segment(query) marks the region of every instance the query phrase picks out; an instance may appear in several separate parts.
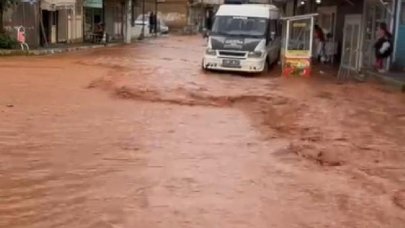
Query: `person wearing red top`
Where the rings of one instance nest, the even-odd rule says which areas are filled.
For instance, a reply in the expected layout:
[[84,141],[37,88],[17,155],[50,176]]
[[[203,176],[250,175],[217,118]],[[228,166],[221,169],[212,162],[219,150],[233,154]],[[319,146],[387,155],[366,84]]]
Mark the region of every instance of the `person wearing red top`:
[[319,25],[315,25],[314,28],[315,35],[315,39],[317,43],[317,46],[316,57],[319,62],[324,62],[325,60],[325,36],[323,31],[320,27]]

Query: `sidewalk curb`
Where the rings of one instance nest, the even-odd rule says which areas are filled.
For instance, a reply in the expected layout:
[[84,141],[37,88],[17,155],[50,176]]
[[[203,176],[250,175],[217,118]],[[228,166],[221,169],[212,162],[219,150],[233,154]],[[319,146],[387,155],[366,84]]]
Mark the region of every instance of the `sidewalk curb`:
[[405,82],[396,79],[389,76],[385,76],[381,74],[377,73],[379,72],[368,71],[366,74],[374,79],[375,79],[385,84],[395,88],[405,93]]
[[58,48],[40,49],[36,49],[27,51],[17,50],[6,50],[0,49],[0,57],[3,56],[18,56],[23,55],[30,56],[49,55],[61,53],[80,51],[92,49],[95,49],[108,47],[112,47],[124,45],[125,44],[119,43],[111,43],[113,44],[109,44],[103,45],[104,44],[90,45],[85,46],[69,47]]

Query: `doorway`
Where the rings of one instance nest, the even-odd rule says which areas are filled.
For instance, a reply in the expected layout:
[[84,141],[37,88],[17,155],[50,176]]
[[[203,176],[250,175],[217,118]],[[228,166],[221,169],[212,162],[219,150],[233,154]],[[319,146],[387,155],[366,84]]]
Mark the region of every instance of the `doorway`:
[[43,31],[41,31],[41,45],[43,46],[47,44],[56,43],[57,41],[58,36],[57,32],[58,18],[58,11],[52,11],[42,10],[42,15]]
[[85,41],[90,41],[92,40],[92,36],[91,35],[95,32],[96,26],[97,25],[103,22],[103,9],[101,8],[83,8],[85,9],[85,13],[84,28],[83,27],[84,33]]
[[317,24],[324,30],[325,34],[331,34],[332,36],[332,40],[335,41],[336,34],[335,29],[336,31],[336,21],[337,7],[335,6],[330,6],[328,7],[318,7],[317,11],[318,11],[319,16],[317,18]]
[[[390,4],[384,5],[379,1],[375,0],[366,0],[364,8],[364,35],[363,51],[362,64],[361,64],[363,68],[371,68],[375,61],[374,49],[373,47],[376,40],[377,36],[376,37],[378,26],[382,23],[386,23],[388,28],[390,28],[392,23],[392,16],[388,10],[392,7]],[[388,63],[383,65],[388,66]]]
[[124,20],[124,13],[125,15],[124,9],[125,11],[124,3],[123,3],[116,5],[114,8],[114,27],[113,38],[117,40],[122,40],[123,38],[123,34],[124,28],[123,24]]
[[360,58],[361,30],[362,15],[346,15],[345,20],[343,32],[342,58],[341,62],[341,66],[346,69],[354,71],[360,71],[360,66],[359,62]]

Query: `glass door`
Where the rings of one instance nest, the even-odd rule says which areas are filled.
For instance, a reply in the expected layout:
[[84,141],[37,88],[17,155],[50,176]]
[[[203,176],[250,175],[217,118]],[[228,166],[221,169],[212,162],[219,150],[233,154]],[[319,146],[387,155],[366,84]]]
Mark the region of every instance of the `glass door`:
[[364,26],[364,37],[363,50],[362,67],[367,68],[371,68],[375,61],[374,51],[373,46],[376,41],[377,37],[377,32],[378,26],[382,23],[386,23],[388,28],[390,28],[392,16],[392,12],[389,11],[392,9],[392,1],[391,1],[384,5],[378,0],[366,0],[365,4],[364,13],[365,14],[364,21],[365,19]]
[[345,18],[344,32],[342,52],[342,57],[341,66],[346,69],[349,69],[355,71],[359,71],[360,43],[360,38],[361,19],[361,15],[347,15]]

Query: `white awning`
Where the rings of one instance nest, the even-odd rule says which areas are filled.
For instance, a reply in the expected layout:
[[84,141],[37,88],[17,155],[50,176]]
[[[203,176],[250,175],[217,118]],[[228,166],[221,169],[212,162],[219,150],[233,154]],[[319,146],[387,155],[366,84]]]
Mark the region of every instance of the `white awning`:
[[43,10],[54,11],[64,9],[70,9],[75,7],[76,0],[42,0],[41,3],[41,9]]

